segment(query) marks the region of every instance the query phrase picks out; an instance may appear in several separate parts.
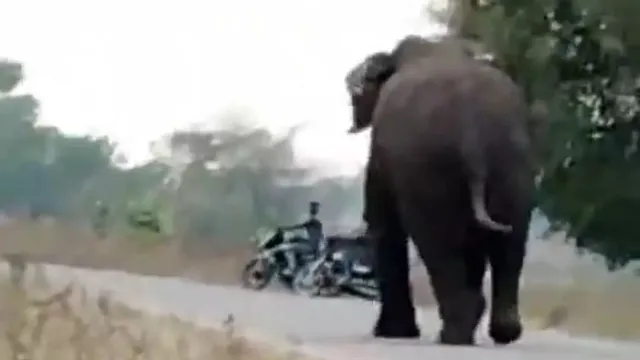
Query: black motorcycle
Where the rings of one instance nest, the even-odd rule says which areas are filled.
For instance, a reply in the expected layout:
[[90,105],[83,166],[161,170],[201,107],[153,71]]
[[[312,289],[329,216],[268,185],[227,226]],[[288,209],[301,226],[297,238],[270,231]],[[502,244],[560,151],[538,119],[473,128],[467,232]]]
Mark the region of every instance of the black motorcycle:
[[256,290],[261,290],[271,283],[273,278],[276,276],[280,283],[291,290],[293,280],[297,272],[306,262],[311,261],[314,256],[313,252],[307,241],[304,237],[296,235],[287,236],[282,230],[278,229],[257,237],[256,241],[257,249],[256,253],[253,257],[245,266],[242,273],[242,283],[244,287],[250,288]]
[[354,236],[332,236],[327,238],[325,246],[321,251],[319,256],[298,271],[293,281],[293,291],[311,296],[335,296],[346,294],[369,300],[379,300],[379,293],[372,263],[371,254],[366,253],[371,250],[364,233]]

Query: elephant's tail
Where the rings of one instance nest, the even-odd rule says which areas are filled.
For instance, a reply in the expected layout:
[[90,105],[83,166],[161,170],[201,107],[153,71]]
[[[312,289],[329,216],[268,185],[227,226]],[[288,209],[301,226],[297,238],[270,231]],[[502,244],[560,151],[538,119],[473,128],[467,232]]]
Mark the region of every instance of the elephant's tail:
[[512,226],[499,223],[493,220],[488,213],[485,201],[485,184],[484,180],[472,180],[470,185],[472,206],[475,219],[484,227],[491,230],[500,232],[507,233],[512,231]]
[[[486,180],[488,176],[488,164],[486,150],[486,146],[483,146],[480,124],[476,121],[470,121],[464,124],[462,131],[461,154],[465,162],[470,189],[472,211],[477,222],[484,228],[497,232],[508,233],[512,231],[512,226],[506,224],[502,224],[492,219],[488,212],[486,204]],[[461,115],[470,119],[474,119],[476,115],[471,107],[467,107],[462,110]]]

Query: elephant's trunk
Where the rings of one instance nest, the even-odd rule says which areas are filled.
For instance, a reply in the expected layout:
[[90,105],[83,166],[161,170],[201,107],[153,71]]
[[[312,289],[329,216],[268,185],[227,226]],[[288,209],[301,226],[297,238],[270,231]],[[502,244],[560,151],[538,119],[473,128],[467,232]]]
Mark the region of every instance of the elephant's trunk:
[[491,230],[499,232],[508,233],[512,231],[512,226],[499,223],[493,220],[488,213],[485,202],[485,183],[481,180],[475,180],[471,182],[471,195],[472,207],[475,219],[484,227]]

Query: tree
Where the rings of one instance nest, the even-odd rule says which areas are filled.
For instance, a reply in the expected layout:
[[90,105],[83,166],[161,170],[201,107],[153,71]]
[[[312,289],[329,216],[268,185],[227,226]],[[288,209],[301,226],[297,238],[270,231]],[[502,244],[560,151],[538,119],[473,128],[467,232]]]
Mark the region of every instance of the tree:
[[89,137],[74,137],[61,134],[56,128],[37,126],[39,104],[32,95],[13,95],[12,93],[22,80],[22,68],[20,64],[4,60],[0,65],[0,185],[0,208],[6,211],[18,208],[22,208],[36,214],[62,214],[67,211],[79,189],[83,188],[87,182],[97,174],[112,166],[110,158],[113,152],[113,145],[105,138],[94,139]]
[[206,239],[212,237],[219,239],[234,240],[246,239],[261,227],[273,227],[286,222],[293,222],[306,211],[308,202],[313,199],[321,201],[329,211],[323,211],[323,217],[330,222],[340,222],[345,207],[354,208],[348,200],[354,198],[347,193],[360,195],[359,186],[353,186],[351,179],[339,179],[323,178],[316,180],[311,179],[312,169],[303,167],[296,163],[292,142],[297,130],[293,128],[284,134],[276,136],[264,128],[250,125],[252,121],[246,117],[222,113],[219,118],[219,126],[212,130],[191,130],[176,131],[155,144],[156,158],[170,168],[167,183],[172,190],[166,193],[171,199],[173,217],[177,231],[191,238]]
[[554,226],[565,229],[570,237],[575,237],[577,246],[604,255],[612,269],[625,265],[629,260],[640,258],[640,227],[634,225],[634,214],[640,210],[640,190],[636,185],[640,180],[640,156],[638,152],[639,125],[640,36],[633,14],[640,9],[640,3],[629,0],[545,0],[541,1],[505,0],[460,0],[455,8],[460,19],[453,30],[464,36],[482,42],[495,54],[497,66],[502,68],[522,86],[531,105],[543,104],[546,112],[547,136],[542,154],[539,193],[539,206]]

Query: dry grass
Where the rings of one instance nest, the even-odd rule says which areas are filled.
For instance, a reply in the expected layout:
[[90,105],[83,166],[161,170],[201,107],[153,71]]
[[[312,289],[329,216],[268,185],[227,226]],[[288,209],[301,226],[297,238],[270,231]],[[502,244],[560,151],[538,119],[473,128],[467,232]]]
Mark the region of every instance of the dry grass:
[[[640,341],[640,285],[637,280],[624,281],[618,280],[605,285],[594,285],[586,281],[567,286],[547,285],[525,286],[521,293],[521,303],[523,315],[528,319],[529,327],[539,329],[560,329],[576,335],[601,336],[624,340]],[[435,301],[426,277],[416,276],[414,283],[414,297],[417,303],[427,306],[435,305]]]
[[621,276],[603,284],[585,279],[568,286],[555,286],[551,285],[524,287],[522,298],[524,312],[539,328],[556,328],[566,330],[572,333],[587,335],[596,335],[625,340],[640,340],[640,310],[637,306],[640,302],[640,286],[637,279],[627,279]]
[[283,352],[250,343],[235,331],[233,322],[228,322],[222,330],[202,329],[171,316],[161,317],[149,316],[114,301],[103,295],[95,299],[89,299],[81,288],[75,289],[70,285],[58,290],[52,290],[41,271],[35,277],[38,281],[26,287],[23,280],[24,269],[20,269],[20,257],[12,257],[11,271],[13,276],[0,282],[0,358],[16,360],[59,359],[97,360],[154,359],[184,360],[188,359],[245,360],[282,360],[300,358],[296,354]]
[[618,272],[611,273],[606,270],[603,259],[598,256],[585,254],[581,255],[576,254],[574,246],[564,242],[563,234],[555,234],[549,241],[539,242],[534,246],[530,246],[528,260],[525,267],[522,300],[524,312],[530,318],[541,328],[559,328],[576,334],[601,336],[626,340],[640,340],[640,278],[632,272],[633,265]]

